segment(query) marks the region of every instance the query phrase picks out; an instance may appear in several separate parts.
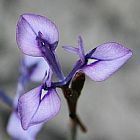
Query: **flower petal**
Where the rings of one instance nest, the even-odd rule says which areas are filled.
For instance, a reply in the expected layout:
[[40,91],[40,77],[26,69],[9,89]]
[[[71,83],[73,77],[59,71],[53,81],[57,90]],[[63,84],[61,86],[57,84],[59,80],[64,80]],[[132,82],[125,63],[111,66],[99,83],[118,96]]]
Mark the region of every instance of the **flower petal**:
[[62,46],[62,48],[66,51],[71,53],[78,54],[79,50],[78,48],[70,46]]
[[47,121],[54,117],[58,112],[60,108],[60,99],[57,94],[55,89],[49,89],[43,97],[41,99],[42,94],[44,94],[42,90],[41,86],[40,86],[36,88],[27,93],[20,97],[18,106],[18,110],[21,120],[21,122],[23,129],[27,129],[31,126],[42,122]]
[[56,94],[56,90],[52,89],[48,91],[46,95],[45,95],[41,101],[38,109],[36,113],[32,119],[30,123],[32,125],[40,123],[45,121],[45,122],[51,119],[59,112],[61,104],[60,99],[57,93]]
[[31,80],[34,81],[42,81],[44,77],[46,72],[48,73],[50,68],[48,64],[45,60],[45,59],[41,57],[36,57],[38,58],[26,55],[24,55],[24,59],[25,65],[29,68],[36,64],[37,64],[35,68],[34,68],[32,73],[30,77]]
[[81,36],[78,36],[78,47],[66,46],[62,46],[62,47],[65,51],[79,55],[80,58],[83,63],[85,62],[85,57],[84,48],[83,41]]
[[30,127],[29,129],[25,131],[22,127],[21,124],[20,120],[16,112],[13,112],[10,117],[8,122],[7,129],[8,134],[14,139],[23,140],[35,140],[35,138],[38,133],[41,129],[43,125],[44,124],[39,124],[35,126]]
[[41,86],[38,87],[28,92],[20,97],[18,103],[18,112],[21,119],[21,123],[23,128],[24,129],[26,130],[29,126],[30,122],[32,118],[36,112],[39,106],[40,102],[40,96]]
[[82,69],[88,77],[89,76],[92,80],[97,81],[101,81],[105,80],[109,77],[123,65],[132,55],[132,53],[130,50],[129,53],[128,53],[124,56],[114,60],[108,61],[97,61],[89,65],[84,66]]
[[17,43],[19,47],[23,52],[23,53],[34,56],[42,56],[41,52],[40,52],[36,38],[39,32],[41,32],[43,36],[44,39],[50,44],[55,44],[59,39],[58,31],[54,23],[45,17],[39,15],[31,14],[22,14],[17,24],[17,28],[16,33]]
[[36,39],[36,34],[33,30],[29,24],[26,20],[26,19],[21,16],[17,24],[16,34],[16,38],[18,46],[22,51],[24,53],[28,55],[37,56],[42,56],[42,55],[39,49]]
[[86,57],[100,60],[111,60],[119,58],[124,56],[130,52],[130,49],[129,49],[118,43],[112,42],[108,42],[110,43],[106,43],[99,46],[94,49],[88,53]]
[[84,46],[83,41],[81,36],[79,36],[78,38],[78,42],[79,54],[80,58],[84,64],[85,61],[85,59]]

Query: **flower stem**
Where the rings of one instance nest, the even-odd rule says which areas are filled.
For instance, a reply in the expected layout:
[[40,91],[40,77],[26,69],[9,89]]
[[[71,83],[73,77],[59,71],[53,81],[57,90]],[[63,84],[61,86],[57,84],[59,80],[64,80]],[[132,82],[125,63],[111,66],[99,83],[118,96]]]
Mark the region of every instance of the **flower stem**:
[[78,99],[81,94],[81,91],[83,87],[85,79],[85,75],[81,72],[77,72],[74,77],[71,84],[71,88],[69,88],[69,84],[66,85],[62,87],[61,88],[63,92],[63,94],[66,99],[68,106],[69,111],[69,115],[71,122],[71,131],[70,140],[76,140],[77,132],[77,126],[79,126],[82,132],[86,132],[87,130],[85,126],[82,122],[78,116],[76,112],[77,107],[77,103]]
[[75,122],[70,119],[71,123],[70,126],[71,132],[70,130],[69,140],[76,140],[77,139],[76,135],[77,137],[77,126]]
[[77,126],[79,126],[82,132],[86,132],[87,130],[85,126],[81,121],[80,119],[76,113],[77,101],[75,103],[75,99],[74,95],[75,95],[70,88],[66,87],[64,88],[63,86],[62,90],[67,102],[69,111],[69,115],[71,123],[71,131],[70,140],[76,140],[77,130]]

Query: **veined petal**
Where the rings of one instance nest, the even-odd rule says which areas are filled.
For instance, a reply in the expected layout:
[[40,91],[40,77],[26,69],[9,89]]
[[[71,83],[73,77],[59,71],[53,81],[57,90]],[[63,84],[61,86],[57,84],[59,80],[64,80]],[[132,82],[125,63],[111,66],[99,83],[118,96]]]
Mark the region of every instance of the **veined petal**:
[[45,17],[39,15],[31,14],[24,14],[22,15],[21,15],[19,20],[17,24],[16,36],[17,42],[17,43],[19,47],[23,52],[24,53],[28,55],[37,56],[42,56],[42,54],[39,49],[38,43],[36,39],[36,36],[37,38],[39,32],[41,32],[44,39],[50,44],[54,44],[59,41],[59,36],[57,28],[54,23]]
[[24,55],[24,60],[25,64],[27,67],[27,68],[31,69],[29,68],[36,64],[36,66],[33,70],[32,74],[30,75],[30,79],[33,81],[42,81],[46,72],[48,73],[50,68],[48,64],[45,60],[45,59],[41,57],[36,57],[38,58],[26,55]]
[[45,122],[49,120],[55,116],[59,111],[60,107],[60,99],[57,94],[55,89],[49,89],[43,97],[42,98],[42,94],[44,94],[43,90],[41,86],[40,86],[36,88],[27,93],[20,97],[18,107],[18,111],[20,115],[22,127],[26,130],[27,129],[31,126],[45,121]]
[[18,46],[22,51],[24,53],[28,55],[37,56],[42,56],[41,50],[40,52],[36,39],[36,35],[37,36],[35,32],[33,30],[30,25],[26,20],[26,19],[21,16],[17,24],[16,33],[16,38]]
[[89,76],[92,80],[97,81],[101,81],[105,80],[110,76],[122,66],[132,55],[132,53],[130,50],[127,54],[122,57],[120,57],[120,58],[108,61],[97,61],[93,63],[92,63],[89,65],[84,66],[82,69],[88,77]]
[[39,30],[41,32],[45,40],[47,40],[49,44],[52,44],[58,41],[59,39],[58,29],[57,28],[55,24],[46,17],[40,15],[30,14],[23,14],[22,16],[30,25],[36,34],[38,34]]
[[55,89],[52,89],[48,90],[48,91],[41,101],[38,109],[31,121],[30,124],[32,125],[40,123],[45,121],[45,122],[51,119],[59,112],[61,104],[60,99]]
[[44,124],[39,124],[35,126],[30,127],[29,129],[25,131],[22,127],[21,124],[20,120],[16,112],[13,112],[10,117],[8,122],[7,129],[8,134],[14,139],[23,140],[35,140],[36,138],[36,136],[41,129],[43,125]]
[[36,112],[39,106],[40,102],[40,95],[41,89],[42,87],[40,86],[26,93],[19,98],[18,105],[18,112],[21,120],[21,124],[24,130],[25,128],[25,130],[29,127],[30,123],[30,122],[32,118]]
[[116,59],[122,57],[126,55],[130,52],[130,49],[129,49],[118,43],[112,42],[108,42],[110,43],[106,43],[99,46],[94,49],[87,54],[86,57],[100,60],[111,60]]

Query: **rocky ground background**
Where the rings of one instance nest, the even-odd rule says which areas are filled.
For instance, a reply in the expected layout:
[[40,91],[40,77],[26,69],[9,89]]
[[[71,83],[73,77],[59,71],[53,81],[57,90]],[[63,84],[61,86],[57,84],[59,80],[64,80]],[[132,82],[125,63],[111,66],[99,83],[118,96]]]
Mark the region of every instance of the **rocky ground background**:
[[[113,41],[119,42],[132,49],[134,54],[132,59],[125,65],[114,75],[106,81],[96,83],[87,78],[78,106],[78,112],[82,119],[88,127],[88,131],[85,135],[78,130],[78,140],[140,140],[140,1],[136,0],[61,0],[0,0],[0,88],[4,89],[11,98],[14,98],[16,90],[17,79],[19,75],[18,68],[20,53],[15,40],[15,33],[16,25],[19,15],[30,12],[40,14],[48,17],[56,23],[60,31],[60,37],[59,48],[57,49],[57,53],[62,64],[63,70],[66,74],[70,69],[76,58],[77,57],[69,55],[60,47],[63,45],[75,45],[79,34],[83,36],[86,51],[91,49],[104,42]],[[64,99],[60,91],[60,95],[62,100],[62,105],[61,110],[57,117],[47,123],[39,134],[37,140],[65,140],[68,132],[68,116],[67,107]],[[0,102],[0,140],[10,140],[10,139],[6,132],[6,126],[10,111],[9,107],[4,104],[5,103]]]

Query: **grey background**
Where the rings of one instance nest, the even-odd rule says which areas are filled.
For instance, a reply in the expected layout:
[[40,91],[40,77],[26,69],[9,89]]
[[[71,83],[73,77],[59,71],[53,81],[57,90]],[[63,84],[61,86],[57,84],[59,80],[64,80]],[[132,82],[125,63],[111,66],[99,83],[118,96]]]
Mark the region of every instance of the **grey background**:
[[[60,39],[59,46],[57,50],[58,55],[62,64],[63,70],[66,74],[70,70],[77,57],[68,54],[62,50],[61,45],[76,45],[77,37],[79,34],[83,36],[86,51],[91,49],[102,43],[110,41],[115,41],[123,44],[127,47],[133,49],[133,58],[116,73],[106,81],[97,83],[87,78],[78,106],[78,113],[88,128],[88,132],[84,134],[78,131],[78,140],[140,140],[140,1],[138,0],[29,0],[0,0],[0,88],[3,88],[12,99],[14,97],[16,89],[16,84],[18,76],[18,66],[20,53],[15,40],[15,31],[16,25],[19,15],[30,12],[40,14],[46,16],[55,22],[59,29],[60,33]],[[39,133],[38,140],[61,140],[66,139],[68,132],[68,116],[67,107],[64,98],[61,93],[61,91],[59,91],[62,101],[62,105],[60,113],[52,120],[46,124],[41,132]],[[0,140],[8,140],[10,139],[5,130],[7,121],[10,111],[9,107],[4,104],[5,103],[0,102]]]

